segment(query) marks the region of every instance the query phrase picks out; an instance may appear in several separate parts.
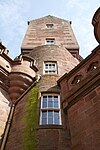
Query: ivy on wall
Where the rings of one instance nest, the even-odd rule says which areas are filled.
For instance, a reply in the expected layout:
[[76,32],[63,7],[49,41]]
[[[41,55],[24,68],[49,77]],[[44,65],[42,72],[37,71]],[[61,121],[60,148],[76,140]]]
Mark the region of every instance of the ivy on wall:
[[25,126],[25,127],[23,131],[23,138],[22,136],[23,142],[22,140],[23,144],[23,150],[36,150],[36,145],[37,141],[36,140],[36,129],[38,121],[38,114],[37,110],[38,106],[37,107],[38,102],[38,98],[39,90],[37,86],[34,86],[28,94],[28,96],[26,104],[24,110],[25,108],[25,113],[24,115],[23,122]]

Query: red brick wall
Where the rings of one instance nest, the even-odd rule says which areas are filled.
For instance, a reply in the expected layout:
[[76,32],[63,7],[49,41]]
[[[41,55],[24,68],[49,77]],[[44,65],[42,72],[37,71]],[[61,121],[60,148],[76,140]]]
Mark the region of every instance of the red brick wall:
[[99,150],[100,148],[100,86],[99,86],[88,94],[86,95],[82,98],[68,110],[68,114],[70,130],[71,134],[72,150]]

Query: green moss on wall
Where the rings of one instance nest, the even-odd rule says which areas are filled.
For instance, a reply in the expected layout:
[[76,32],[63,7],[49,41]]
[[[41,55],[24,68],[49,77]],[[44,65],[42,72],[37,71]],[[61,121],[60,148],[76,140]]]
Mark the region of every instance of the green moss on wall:
[[37,86],[35,86],[35,88],[34,86],[28,94],[28,96],[26,104],[24,109],[25,109],[24,117],[23,119],[24,127],[22,132],[23,132],[22,140],[23,144],[23,150],[36,150],[36,129],[38,121],[37,107],[39,106],[37,106],[38,102],[38,95],[39,91]]

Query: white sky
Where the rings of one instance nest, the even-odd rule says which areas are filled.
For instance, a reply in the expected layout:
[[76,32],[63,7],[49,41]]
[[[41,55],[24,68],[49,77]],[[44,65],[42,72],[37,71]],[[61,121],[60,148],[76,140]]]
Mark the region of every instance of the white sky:
[[26,31],[28,26],[27,21],[42,17],[49,15],[51,15],[64,19],[72,21],[72,27],[80,47],[80,55],[85,58],[86,56],[90,54],[93,49],[98,45],[94,37],[93,31],[93,27],[91,23],[92,19],[93,16],[98,7],[100,7],[100,0],[0,0],[0,37],[3,43],[9,50],[9,54],[11,58],[14,58],[20,54],[20,47]]

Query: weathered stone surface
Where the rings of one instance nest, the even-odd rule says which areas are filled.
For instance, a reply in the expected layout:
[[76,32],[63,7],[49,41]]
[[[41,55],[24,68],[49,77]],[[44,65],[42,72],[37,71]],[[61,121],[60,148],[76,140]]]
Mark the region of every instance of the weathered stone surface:
[[9,108],[9,103],[8,99],[9,101],[9,96],[7,92],[0,88],[0,139],[4,131],[5,125],[9,114],[10,106]]
[[[65,19],[60,19],[56,17],[52,16],[47,16],[45,17],[31,21],[29,22],[29,26],[23,41],[21,48],[24,49],[33,49],[33,48],[38,46],[45,45],[45,40],[48,36],[49,39],[50,37],[55,38],[56,45],[61,45],[67,48],[74,49],[78,49],[79,47],[73,32],[71,26],[70,21],[64,20]],[[50,23],[54,24],[54,25],[53,29],[50,29],[46,28],[46,24]]]

